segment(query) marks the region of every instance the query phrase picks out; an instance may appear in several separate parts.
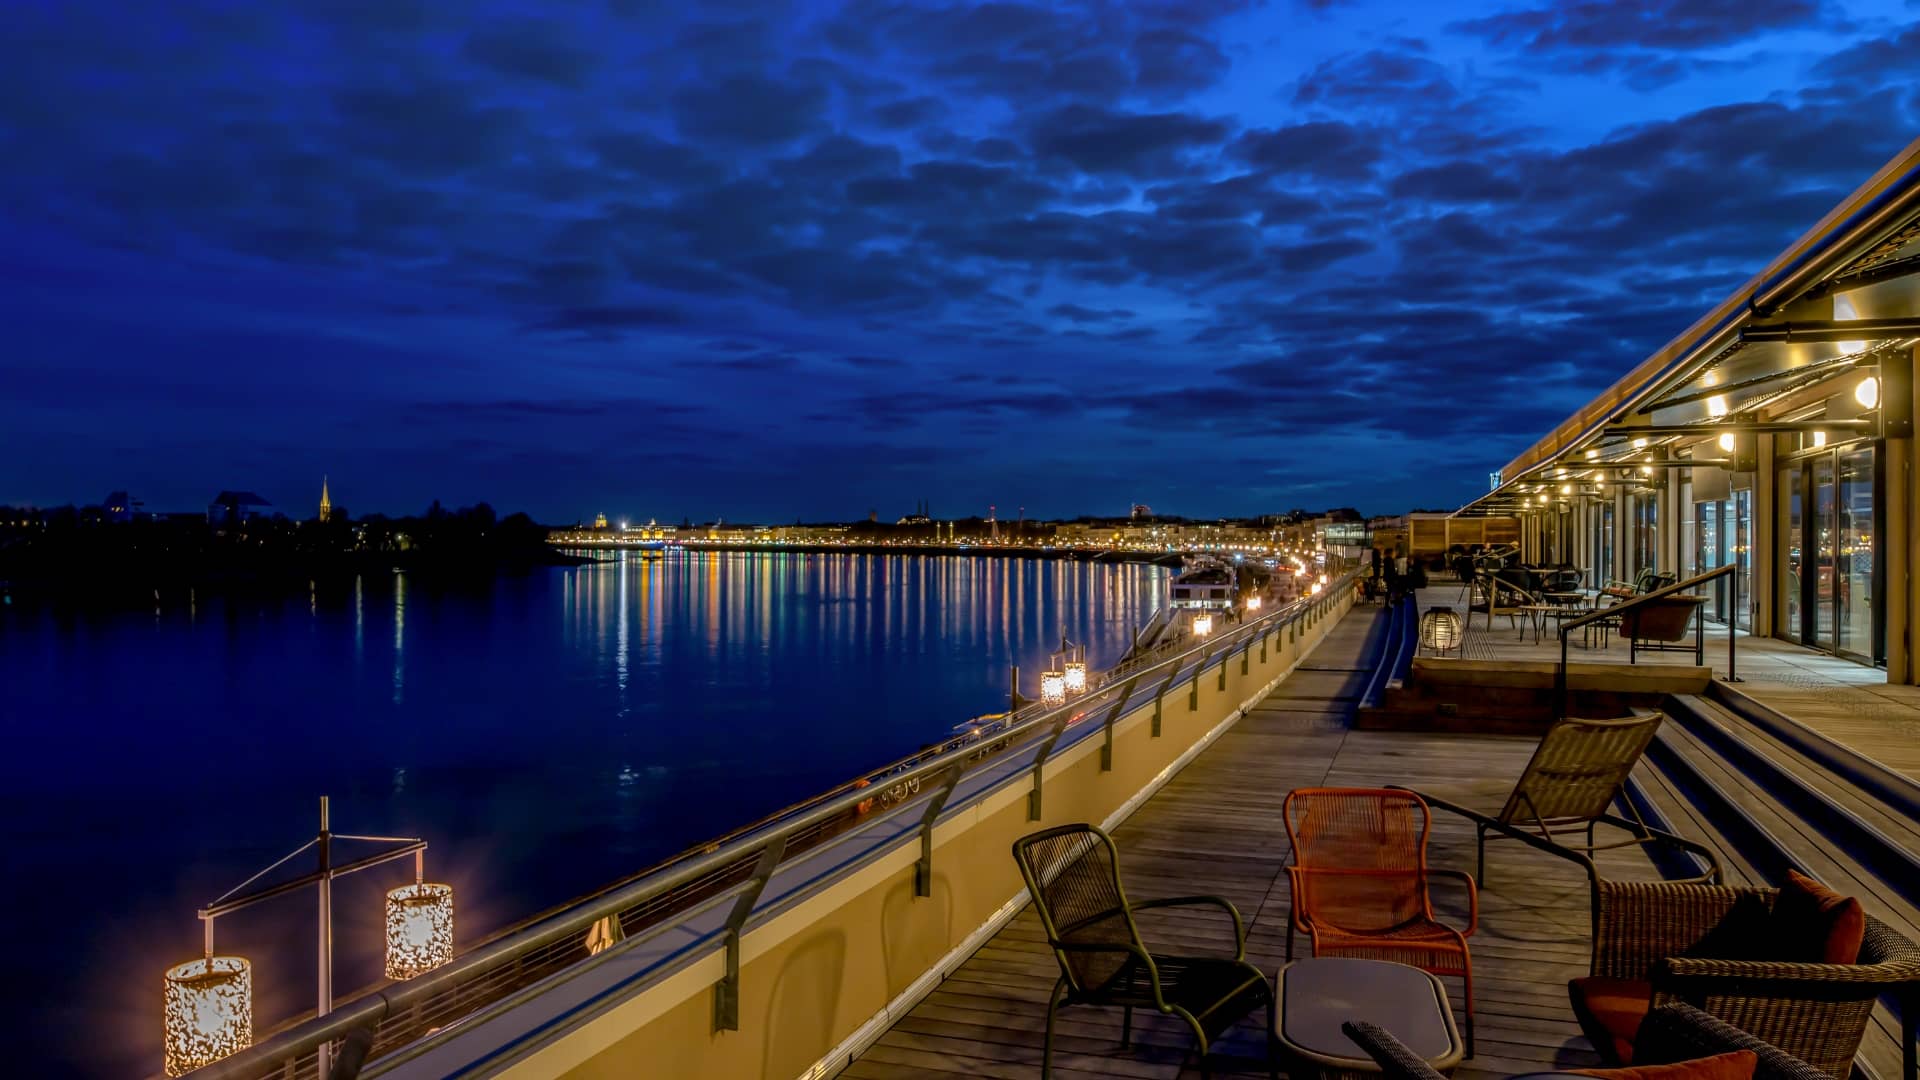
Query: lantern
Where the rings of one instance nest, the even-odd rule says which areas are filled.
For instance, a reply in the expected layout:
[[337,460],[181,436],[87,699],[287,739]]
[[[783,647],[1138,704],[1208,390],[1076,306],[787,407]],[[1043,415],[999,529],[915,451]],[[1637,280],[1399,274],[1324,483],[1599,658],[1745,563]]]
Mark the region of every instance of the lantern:
[[1262,608],[1262,597],[1257,594],[1249,597],[1246,604],[1246,608],[1249,612],[1258,611]]
[[1077,695],[1085,692],[1088,685],[1086,665],[1084,661],[1074,660],[1065,663],[1063,676],[1065,693],[1069,695]]
[[1066,699],[1066,677],[1063,671],[1044,671],[1041,678],[1041,703],[1051,706],[1063,704]]
[[453,955],[453,889],[447,884],[417,883],[388,891],[386,899],[386,976],[393,979],[410,979],[447,963]]
[[1463,641],[1463,626],[1459,616],[1451,607],[1434,607],[1428,609],[1422,616],[1420,624],[1420,640],[1422,645],[1431,652],[1443,654],[1458,649]]
[[211,956],[170,967],[165,973],[164,1044],[164,1072],[167,1077],[178,1077],[249,1047],[252,1043],[251,964],[238,956]]
[[1194,616],[1192,626],[1195,635],[1201,637],[1209,636],[1213,628],[1213,619],[1211,614],[1203,612]]

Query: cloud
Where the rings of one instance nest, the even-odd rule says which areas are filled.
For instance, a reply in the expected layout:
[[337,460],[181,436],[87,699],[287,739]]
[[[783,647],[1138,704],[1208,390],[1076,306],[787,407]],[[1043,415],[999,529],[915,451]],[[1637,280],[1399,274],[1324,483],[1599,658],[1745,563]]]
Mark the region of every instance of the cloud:
[[1846,20],[1821,0],[1628,0],[1624,2],[1581,1],[1547,7],[1511,10],[1479,18],[1460,20],[1452,25],[1456,31],[1482,37],[1496,45],[1517,47],[1535,54],[1622,47],[1688,50],[1725,45],[1770,32],[1807,27],[1829,27]]

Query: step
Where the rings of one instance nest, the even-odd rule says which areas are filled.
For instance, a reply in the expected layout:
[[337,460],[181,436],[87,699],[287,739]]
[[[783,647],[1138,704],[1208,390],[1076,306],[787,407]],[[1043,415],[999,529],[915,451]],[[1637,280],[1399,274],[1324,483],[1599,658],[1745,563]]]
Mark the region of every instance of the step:
[[[1692,827],[1721,853],[1728,880],[1765,884],[1782,881],[1788,865],[1809,873],[1842,892],[1857,896],[1869,912],[1909,938],[1920,939],[1920,911],[1909,894],[1920,886],[1920,869],[1910,877],[1874,871],[1869,863],[1885,863],[1890,856],[1883,843],[1890,840],[1867,815],[1848,812],[1845,802],[1861,803],[1857,795],[1844,800],[1832,790],[1843,787],[1821,768],[1757,737],[1736,717],[1703,698],[1672,701],[1669,718],[1648,754],[1653,786]],[[1899,1022],[1883,1003],[1863,1045],[1859,1061],[1871,1076],[1897,1077],[1900,1069]]]

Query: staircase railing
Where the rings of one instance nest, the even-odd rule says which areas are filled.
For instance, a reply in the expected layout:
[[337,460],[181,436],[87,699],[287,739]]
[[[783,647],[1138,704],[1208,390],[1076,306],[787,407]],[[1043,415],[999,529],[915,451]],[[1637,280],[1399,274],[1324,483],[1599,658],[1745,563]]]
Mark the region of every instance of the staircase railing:
[[[1727,682],[1738,682],[1736,663],[1737,626],[1740,595],[1737,563],[1728,563],[1698,575],[1560,622],[1558,633],[1560,652],[1555,685],[1558,718],[1565,718],[1568,714],[1570,692],[1567,673],[1569,637],[1572,631],[1585,628],[1604,621],[1618,619],[1625,614],[1696,587],[1717,578],[1731,576],[1733,594],[1726,624],[1728,635],[1728,661]],[[1705,603],[1696,608],[1694,637],[1696,665],[1704,665]]]

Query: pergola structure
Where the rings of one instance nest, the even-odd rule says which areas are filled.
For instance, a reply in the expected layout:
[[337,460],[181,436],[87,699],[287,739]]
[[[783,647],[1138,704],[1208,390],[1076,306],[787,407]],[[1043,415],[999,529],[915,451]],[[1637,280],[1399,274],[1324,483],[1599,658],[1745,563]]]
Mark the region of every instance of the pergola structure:
[[1916,140],[1739,290],[1500,470],[1491,490],[1455,515],[1516,515],[1519,519],[1527,558],[1588,567],[1590,585],[1632,578],[1645,567],[1686,577],[1732,563],[1738,570],[1712,583],[1711,615],[1745,629],[1886,667],[1890,683],[1914,683],[1919,672],[1910,631],[1920,600],[1912,567],[1920,558],[1913,431],[1915,354],[1920,342],[1920,140]]

